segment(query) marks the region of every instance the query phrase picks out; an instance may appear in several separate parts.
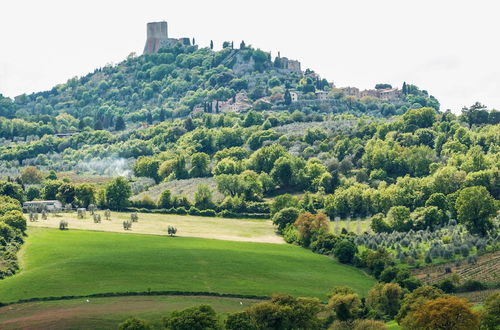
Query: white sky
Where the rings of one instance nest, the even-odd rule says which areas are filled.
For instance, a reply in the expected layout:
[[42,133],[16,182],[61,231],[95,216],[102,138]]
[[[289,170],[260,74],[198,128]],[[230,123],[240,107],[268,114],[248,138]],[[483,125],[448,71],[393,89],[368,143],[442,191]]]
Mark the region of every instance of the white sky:
[[500,25],[498,21],[500,2],[495,0],[426,0],[414,1],[390,0],[310,0],[306,1],[256,0],[199,0],[144,0],[138,1],[98,0],[9,0],[2,2],[0,9],[0,93],[9,96],[49,89],[73,76],[80,76],[106,64],[119,62],[132,52],[142,53],[146,37],[146,22],[165,20],[169,22],[169,36],[174,37],[194,37],[199,45],[206,46],[212,38],[218,49],[224,40],[233,40],[236,47],[242,39],[247,43],[267,51],[301,61],[303,69],[309,67],[338,86],[353,86],[371,89],[377,82],[386,82],[398,86],[407,81],[427,90],[438,98],[444,110],[448,108],[458,112],[462,106],[478,101],[500,110]]

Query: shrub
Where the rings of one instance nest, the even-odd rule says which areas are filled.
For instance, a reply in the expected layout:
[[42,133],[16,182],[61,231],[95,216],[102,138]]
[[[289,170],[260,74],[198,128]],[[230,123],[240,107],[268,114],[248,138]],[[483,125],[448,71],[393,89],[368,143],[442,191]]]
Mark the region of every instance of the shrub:
[[119,324],[118,329],[121,330],[148,330],[153,329],[152,327],[147,321],[139,319],[132,317]]
[[278,226],[278,230],[281,232],[288,224],[292,224],[296,221],[298,217],[300,212],[298,208],[292,207],[282,209],[273,216],[273,223]]
[[203,210],[200,210],[199,215],[202,216],[207,216],[214,217],[218,214],[217,213],[215,210],[211,209],[207,209]]
[[167,229],[167,232],[169,236],[174,236],[176,234],[177,230],[177,228],[170,225],[169,225]]
[[356,320],[353,325],[354,325],[353,330],[383,330],[387,329],[387,328],[384,322],[375,320],[365,319],[361,319],[363,320]]
[[173,210],[175,210],[175,214],[178,214],[183,215],[188,214],[187,210],[183,207],[178,207]]
[[196,330],[219,329],[219,321],[215,312],[211,306],[207,305],[201,305],[185,309],[181,311],[174,311],[168,316],[164,318],[164,324],[166,328],[180,330]]
[[130,220],[127,220],[123,221],[123,226],[124,230],[130,230],[132,227],[132,221]]
[[357,251],[357,247],[356,246],[352,241],[345,239],[343,240],[337,244],[334,250],[334,254],[338,259],[341,263],[351,263]]
[[487,289],[487,286],[480,282],[481,281],[473,280],[467,280],[461,285],[457,288],[457,291],[462,292],[478,291]]
[[65,220],[61,220],[59,224],[59,229],[62,230],[67,230],[68,228],[68,222]]
[[439,288],[444,292],[447,293],[453,293],[456,291],[456,287],[452,280],[450,279],[444,279],[444,280],[440,282],[437,286]]
[[257,330],[258,327],[253,317],[247,312],[243,311],[244,312],[238,312],[229,314],[225,322],[225,329],[230,330]]
[[172,199],[172,195],[170,190],[166,189],[161,194],[158,201],[158,207],[161,208],[170,208],[173,206]]
[[286,242],[291,244],[294,243],[298,243],[299,241],[299,233],[297,229],[292,224],[288,224],[283,231],[283,237]]

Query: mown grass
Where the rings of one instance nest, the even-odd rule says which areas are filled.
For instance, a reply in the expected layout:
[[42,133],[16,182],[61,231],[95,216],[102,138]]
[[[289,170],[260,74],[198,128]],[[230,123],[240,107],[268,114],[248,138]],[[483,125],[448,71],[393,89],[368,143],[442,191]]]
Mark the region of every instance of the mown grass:
[[279,292],[302,296],[311,296],[326,300],[327,293],[333,286],[348,285],[364,296],[375,281],[356,268],[340,264],[332,259],[295,246],[276,244],[239,242],[194,238],[145,235],[130,235],[117,233],[70,230],[62,231],[54,229],[30,228],[29,237],[22,251],[21,272],[2,281],[0,287],[0,302],[7,303],[29,298],[96,294],[100,293],[140,291],[164,291],[169,290],[224,293],[267,296]]
[[239,311],[260,301],[247,299],[197,296],[133,296],[131,297],[109,297],[85,299],[79,299],[33,302],[10,305],[0,308],[0,329],[116,329],[118,324],[132,316],[147,320],[157,329],[162,329],[162,318],[170,312],[202,304],[211,305],[224,318],[227,313]]
[[123,221],[130,219],[130,212],[111,212],[110,220],[105,220],[103,211],[98,211],[102,218],[101,223],[94,223],[89,211],[84,219],[78,219],[76,212],[64,212],[57,215],[49,214],[48,219],[28,223],[29,226],[37,227],[58,228],[61,220],[66,220],[70,229],[92,230],[99,231],[108,231],[145,234],[163,235],[167,235],[167,229],[169,225],[177,227],[177,236],[182,236],[242,241],[273,243],[284,243],[283,239],[277,235],[275,228],[270,220],[231,219],[223,218],[168,214],[152,214],[138,213],[139,218],[138,222],[134,222],[131,229],[126,231],[123,228]]

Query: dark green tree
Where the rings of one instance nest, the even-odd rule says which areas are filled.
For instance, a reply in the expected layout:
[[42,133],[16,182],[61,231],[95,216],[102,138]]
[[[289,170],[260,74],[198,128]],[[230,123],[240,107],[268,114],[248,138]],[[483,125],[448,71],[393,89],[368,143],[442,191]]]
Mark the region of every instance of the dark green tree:
[[284,95],[284,101],[285,105],[290,105],[292,103],[292,99],[290,91],[287,88]]
[[495,215],[498,208],[497,203],[484,186],[475,186],[462,189],[459,194],[455,204],[455,207],[457,214],[458,221],[466,226],[469,231],[483,235],[485,235],[492,226],[491,218]]
[[147,321],[139,319],[132,317],[119,324],[118,329],[121,330],[151,330],[154,328]]
[[355,244],[350,240],[344,239],[337,244],[334,250],[334,254],[338,259],[341,263],[351,263],[357,251],[357,248]]
[[126,127],[126,125],[123,116],[119,116],[116,118],[115,125],[115,130],[118,131],[124,130]]
[[214,330],[219,329],[219,321],[216,313],[210,305],[201,305],[185,309],[181,311],[174,311],[164,319],[165,326],[167,329],[184,330]]
[[121,210],[125,208],[128,204],[130,200],[128,200],[131,195],[131,188],[129,182],[123,177],[118,177],[110,182],[107,186],[105,190],[105,194],[107,203],[109,208],[115,210]]

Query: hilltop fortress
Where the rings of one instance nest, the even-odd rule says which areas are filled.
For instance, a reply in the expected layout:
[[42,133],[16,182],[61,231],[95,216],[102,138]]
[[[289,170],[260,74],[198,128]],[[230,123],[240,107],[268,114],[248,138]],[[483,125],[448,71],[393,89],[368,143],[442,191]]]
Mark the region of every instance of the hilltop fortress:
[[176,44],[180,44],[188,46],[191,45],[190,38],[181,38],[177,39],[168,37],[168,24],[165,20],[160,22],[151,22],[147,24],[147,38],[143,53],[144,54],[152,54],[157,53],[160,48],[165,47],[172,46]]
[[[147,38],[143,53],[144,54],[154,54],[164,47],[170,47],[178,44],[186,46],[190,46],[191,44],[190,38],[185,37],[177,39],[178,38],[169,38],[168,33],[168,24],[165,20],[160,22],[153,22],[147,23]],[[300,61],[289,59],[286,57],[281,57],[279,53],[275,61],[275,67],[291,72],[302,73]],[[227,43],[228,47],[232,48],[233,43]]]
[[[182,46],[192,46],[190,38],[185,37],[181,38],[170,38],[168,35],[168,23],[165,21],[147,23],[147,38],[143,54],[154,54],[164,47],[171,47],[178,44]],[[360,98],[369,96],[384,101],[396,101],[403,95],[402,91],[397,88],[391,88],[360,90],[355,87],[350,87],[336,88],[332,81],[329,87],[345,95]],[[232,50],[222,63],[231,67],[236,75],[240,75],[246,72],[250,72],[254,71],[256,63],[252,57],[246,59],[240,51],[245,48],[233,49],[233,42],[224,42],[223,48],[229,48]],[[309,73],[303,73],[300,61],[290,59],[286,57],[281,57],[280,51],[272,63],[271,61],[271,54],[267,52],[269,59],[269,64],[281,72],[286,74],[293,73],[301,75],[305,74],[314,80],[320,79],[319,75],[313,72]],[[234,100],[226,102],[218,102],[218,107],[223,111],[230,109],[236,111],[241,111],[251,107],[245,95],[240,95]],[[324,101],[329,98],[328,93],[322,90],[317,90],[315,94],[317,100]],[[304,97],[301,91],[290,91],[293,103]]]

